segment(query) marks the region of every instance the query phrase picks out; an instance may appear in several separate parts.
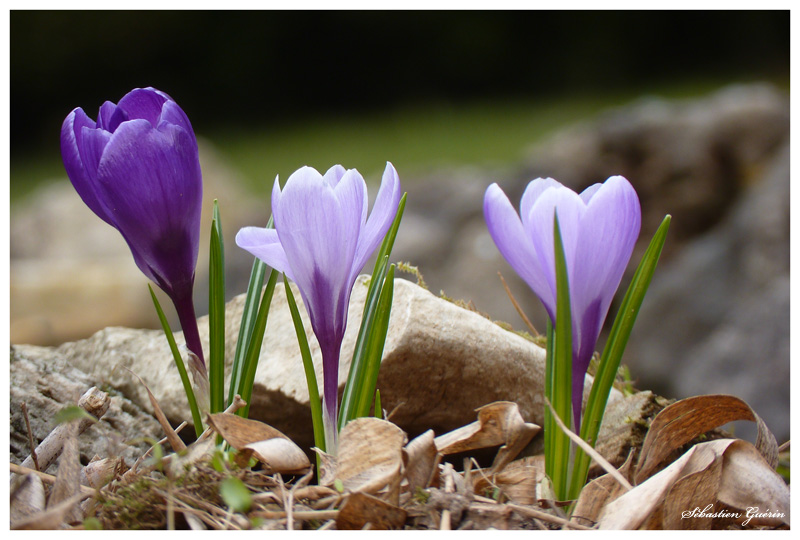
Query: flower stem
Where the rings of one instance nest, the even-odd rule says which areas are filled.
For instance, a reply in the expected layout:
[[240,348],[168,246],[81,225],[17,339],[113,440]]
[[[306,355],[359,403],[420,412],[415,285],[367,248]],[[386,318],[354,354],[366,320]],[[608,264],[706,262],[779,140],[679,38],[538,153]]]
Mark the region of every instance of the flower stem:
[[171,298],[177,313],[186,344],[187,348],[199,358],[202,365],[206,365],[203,353],[202,345],[200,339],[191,292],[185,295],[176,295]]

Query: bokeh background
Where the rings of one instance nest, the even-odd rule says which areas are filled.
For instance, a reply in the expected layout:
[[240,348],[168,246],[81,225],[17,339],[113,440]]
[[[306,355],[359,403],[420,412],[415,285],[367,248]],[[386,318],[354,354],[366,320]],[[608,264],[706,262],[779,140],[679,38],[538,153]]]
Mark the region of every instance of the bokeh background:
[[[490,317],[524,328],[495,275],[500,270],[536,326],[544,328],[544,314],[534,297],[497,253],[482,224],[481,205],[484,188],[497,180],[516,204],[528,180],[548,174],[579,190],[612,174],[625,174],[639,191],[644,213],[643,245],[667,212],[674,216],[670,240],[625,360],[636,385],[676,398],[701,393],[732,393],[749,401],[781,439],[789,437],[788,235],[789,11],[416,12],[12,11],[11,22],[11,342],[53,345],[84,337],[108,325],[158,327],[144,283],[120,237],[83,206],[69,185],[59,159],[59,130],[64,117],[78,105],[93,117],[104,100],[116,101],[133,87],[154,86],[169,93],[187,112],[200,139],[207,205],[219,197],[228,249],[228,297],[244,292],[251,259],[235,247],[233,237],[240,226],[264,223],[269,215],[269,193],[276,174],[283,179],[303,164],[323,170],[336,163],[359,169],[374,187],[387,160],[394,162],[410,198],[395,255],[417,266],[433,292],[468,301]],[[198,266],[197,312],[205,310],[205,251]]]

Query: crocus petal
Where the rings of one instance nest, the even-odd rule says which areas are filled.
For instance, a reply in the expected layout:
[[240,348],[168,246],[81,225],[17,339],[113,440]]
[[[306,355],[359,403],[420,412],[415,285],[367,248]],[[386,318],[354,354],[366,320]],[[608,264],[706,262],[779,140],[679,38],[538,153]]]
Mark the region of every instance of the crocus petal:
[[98,167],[98,189],[113,221],[128,242],[142,271],[166,290],[185,285],[192,280],[199,244],[200,203],[202,196],[201,174],[194,140],[181,128],[174,126],[163,131],[156,131],[148,121],[140,119],[124,122],[111,137]]
[[548,188],[537,198],[525,221],[526,232],[531,239],[548,285],[547,292],[539,296],[553,319],[555,321],[556,291],[555,267],[554,216],[557,211],[563,246],[568,271],[570,290],[573,286],[571,269],[574,264],[581,220],[587,207],[575,192],[563,186]]
[[117,109],[117,106],[113,102],[107,101],[99,108],[97,123],[97,128],[100,128],[106,131],[114,131],[110,127],[113,116]]
[[529,183],[522,196],[520,204],[520,216],[524,226],[526,224],[532,208],[535,203],[544,191],[552,187],[562,187],[562,184],[551,178],[537,178]]
[[61,146],[62,158],[67,174],[80,197],[93,212],[106,222],[114,226],[113,219],[108,214],[103,203],[99,200],[96,185],[96,163],[89,171],[83,161],[81,149],[85,131],[90,131],[94,129],[95,124],[84,112],[81,108],[76,108],[66,118],[63,123],[61,133]]
[[346,169],[342,165],[338,164],[329,168],[326,172],[323,177],[327,183],[333,187],[337,185],[346,172]]
[[284,250],[281,244],[275,229],[271,229],[256,227],[247,227],[240,229],[234,240],[238,246],[248,251],[272,268],[283,273],[291,280],[295,281],[293,274]]
[[524,229],[519,216],[507,197],[498,185],[494,183],[487,188],[484,199],[484,214],[489,232],[500,252],[509,264],[541,299],[546,295],[551,296],[550,289],[534,247],[529,236]]
[[173,101],[168,101],[164,103],[158,125],[156,126],[159,130],[163,130],[165,125],[174,125],[179,126],[185,130],[194,140],[195,138],[194,132],[188,117],[182,109]]
[[162,107],[168,99],[164,94],[149,88],[145,89],[137,88],[125,95],[119,102],[117,107],[125,112],[129,119],[145,119],[154,127],[158,125],[162,111]]
[[401,187],[398,175],[393,165],[387,162],[380,187],[371,213],[363,226],[353,266],[353,274],[350,278],[355,279],[371,255],[381,243],[395,218],[401,196]]
[[343,216],[340,203],[331,187],[314,168],[304,167],[291,175],[278,199],[273,198],[273,212],[276,229],[311,319],[314,330],[320,344],[341,341],[346,321],[341,319],[341,314],[346,312],[347,288],[354,250],[355,239],[348,239],[347,234],[353,231],[353,216]]
[[627,266],[640,229],[641,215],[639,201],[634,189],[626,179],[617,175],[596,188],[588,202],[577,249],[579,256],[572,271],[576,299],[578,303],[576,309],[583,309],[597,299],[600,303],[600,320],[597,328],[588,330],[599,336],[600,327]]

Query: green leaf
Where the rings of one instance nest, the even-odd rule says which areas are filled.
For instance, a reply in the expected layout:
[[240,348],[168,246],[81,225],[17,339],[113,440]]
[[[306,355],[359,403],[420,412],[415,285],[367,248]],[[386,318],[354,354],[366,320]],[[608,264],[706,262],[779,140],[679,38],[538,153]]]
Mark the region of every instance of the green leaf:
[[203,434],[203,424],[193,389],[188,377],[184,363],[179,351],[169,324],[158,300],[150,284],[147,284],[164,332],[166,337],[182,382],[189,405],[197,437]]
[[[553,355],[552,396],[552,403],[554,411],[567,426],[571,425],[572,413],[572,328],[570,295],[567,269],[557,212],[554,217],[555,265],[557,298],[556,303],[556,318]],[[570,457],[570,439],[552,422],[550,427],[553,431],[552,452],[550,456],[553,460],[552,479],[556,497],[560,500],[566,500]]]
[[279,273],[273,269],[270,274],[258,311],[256,319],[244,359],[243,374],[237,392],[247,404],[236,412],[242,417],[248,418],[253,386],[268,318],[272,298]]
[[[388,259],[394,243],[404,211],[407,195],[405,193],[398,204],[398,210],[394,220],[383,241],[376,260],[367,294],[360,328],[357,337],[352,360],[345,386],[339,412],[338,429],[341,430],[347,422],[357,417],[356,403],[363,403],[364,399],[362,393],[364,386],[364,378],[366,373],[367,349],[379,302],[388,267]],[[369,394],[371,400],[372,391]]]
[[55,414],[54,420],[56,424],[61,424],[83,419],[88,419],[95,423],[97,419],[85,410],[77,405],[72,405],[61,409]]
[[375,391],[374,408],[374,417],[381,419],[383,418],[382,404],[381,403],[380,392],[377,388]]
[[[544,420],[543,424],[545,451],[545,470],[547,478],[552,478],[555,464],[554,445],[554,429],[556,425],[552,418],[552,413],[550,407],[544,406]],[[548,401],[553,402],[554,346],[555,346],[553,325],[548,315],[546,322],[546,355],[545,378],[545,396]]]
[[391,264],[385,278],[374,319],[367,334],[367,341],[364,365],[363,377],[358,386],[357,400],[355,404],[355,417],[363,417],[368,416],[373,400],[387,333],[393,297],[394,273],[395,265]]
[[[256,322],[261,291],[264,284],[267,265],[258,258],[254,258],[252,269],[247,290],[231,372],[227,405],[232,403],[235,395],[240,387],[245,369],[245,357],[252,333]],[[271,216],[266,228],[272,228],[273,220]]]
[[229,476],[224,479],[220,484],[220,494],[224,502],[232,509],[237,512],[246,513],[250,508],[252,504],[252,496],[249,490],[241,480],[237,477]]
[[[662,252],[671,220],[671,216],[667,215],[654,235],[634,275],[620,306],[601,357],[584,413],[580,437],[594,447],[598,435],[608,398],[619,368],[620,363],[634,324]],[[576,499],[586,481],[591,458],[578,448],[575,457],[572,480],[570,488],[570,498]]]
[[[286,295],[299,345],[308,388],[315,444],[320,450],[325,451],[326,447],[321,402],[313,361],[303,323],[293,294],[287,280],[284,275],[284,283],[286,291]],[[317,459],[319,471],[319,454]]]
[[224,363],[225,341],[225,301],[224,246],[218,203],[215,198],[213,206],[213,215],[211,229],[209,265],[209,373],[210,395],[210,412],[215,413],[223,411],[225,407],[224,398]]

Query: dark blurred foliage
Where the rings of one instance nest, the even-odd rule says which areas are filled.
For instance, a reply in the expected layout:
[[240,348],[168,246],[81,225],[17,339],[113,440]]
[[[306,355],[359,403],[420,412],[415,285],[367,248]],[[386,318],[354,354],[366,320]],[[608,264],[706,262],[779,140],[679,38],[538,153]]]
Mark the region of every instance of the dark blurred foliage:
[[61,121],[72,108],[82,106],[93,119],[103,100],[116,101],[134,86],[154,86],[170,93],[187,112],[199,132],[238,125],[302,120],[320,112],[369,110],[426,101],[558,95],[564,93],[610,91],[679,78],[751,75],[789,77],[789,11],[683,12],[559,12],[537,11],[513,12],[439,12],[145,11],[12,11],[11,16],[11,107],[12,153],[57,141]]

